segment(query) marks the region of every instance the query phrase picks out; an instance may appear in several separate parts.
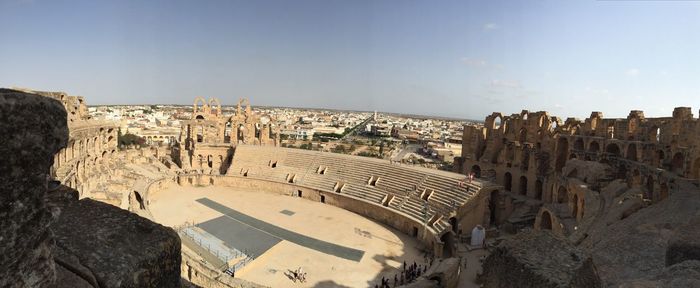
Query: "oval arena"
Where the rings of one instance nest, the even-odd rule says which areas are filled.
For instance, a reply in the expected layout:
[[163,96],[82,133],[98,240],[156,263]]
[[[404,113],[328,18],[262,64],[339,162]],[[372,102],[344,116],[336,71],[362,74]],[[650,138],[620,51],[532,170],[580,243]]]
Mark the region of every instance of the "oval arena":
[[[420,263],[424,268],[430,265],[424,259],[445,259],[456,256],[456,242],[463,231],[470,231],[477,225],[487,226],[491,220],[487,194],[498,187],[478,179],[470,180],[462,174],[402,165],[386,160],[355,156],[277,147],[279,136],[272,125],[265,124],[265,115],[252,114],[246,99],[240,101],[235,115],[223,117],[217,100],[196,99],[192,119],[183,124],[179,144],[172,151],[174,166],[182,167],[174,181],[164,180],[133,197],[158,222],[179,228],[184,250],[191,252],[192,261],[183,264],[183,273],[195,282],[201,268],[193,264],[197,258],[203,258],[214,268],[229,267],[227,272],[245,280],[275,287],[290,284],[290,273],[299,266],[309,274],[308,285],[362,287],[380,283],[382,277],[393,278],[404,263]],[[436,265],[431,280],[453,286],[459,281],[459,265]]]

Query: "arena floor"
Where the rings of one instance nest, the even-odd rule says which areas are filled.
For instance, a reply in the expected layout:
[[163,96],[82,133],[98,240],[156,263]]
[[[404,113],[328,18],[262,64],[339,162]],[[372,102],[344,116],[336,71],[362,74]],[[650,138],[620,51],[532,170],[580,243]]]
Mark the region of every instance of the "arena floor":
[[[239,246],[262,252],[252,262],[236,273],[236,277],[273,287],[373,287],[384,276],[392,278],[404,261],[423,263],[423,253],[417,248],[418,243],[407,235],[354,213],[332,206],[295,197],[262,192],[254,192],[224,187],[175,187],[149,195],[150,209],[156,221],[169,226],[174,226],[192,222],[226,243],[238,242]],[[307,273],[307,283],[294,283],[284,274],[289,270],[293,270],[300,267]]]

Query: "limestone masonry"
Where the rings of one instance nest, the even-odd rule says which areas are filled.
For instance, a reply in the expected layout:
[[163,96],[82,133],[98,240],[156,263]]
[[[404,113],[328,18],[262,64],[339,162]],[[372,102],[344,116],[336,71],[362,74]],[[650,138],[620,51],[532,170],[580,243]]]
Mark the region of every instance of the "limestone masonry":
[[[0,151],[4,157],[0,170],[4,186],[0,198],[0,287],[263,287],[240,274],[273,275],[284,278],[290,271],[270,271],[271,254],[255,255],[229,247],[221,251],[211,249],[219,244],[196,223],[156,224],[154,201],[167,190],[181,196],[184,190],[231,199],[231,191],[269,194],[287,199],[355,212],[361,220],[371,219],[398,237],[381,241],[426,254],[422,274],[404,287],[597,287],[700,287],[700,213],[700,122],[687,106],[676,108],[670,118],[645,118],[643,111],[633,111],[624,119],[603,118],[601,111],[584,120],[570,118],[563,121],[545,112],[523,112],[508,116],[494,112],[481,124],[464,126],[460,156],[454,158],[453,172],[408,165],[390,157],[381,159],[281,147],[281,128],[274,116],[254,110],[247,99],[241,99],[228,115],[217,99],[196,98],[191,113],[179,122],[179,135],[138,147],[119,146],[122,134],[117,123],[92,119],[83,98],[60,92],[0,89],[0,134],[5,135]],[[369,259],[383,264],[366,286],[373,286],[389,271],[400,271],[402,255],[383,251]],[[222,215],[178,198],[168,204],[184,218],[211,219]],[[355,226],[357,239],[381,238]],[[309,255],[321,252],[286,246],[281,248]],[[317,282],[318,287],[341,284]],[[360,265],[343,259],[342,265]],[[465,267],[463,257],[472,259]]]

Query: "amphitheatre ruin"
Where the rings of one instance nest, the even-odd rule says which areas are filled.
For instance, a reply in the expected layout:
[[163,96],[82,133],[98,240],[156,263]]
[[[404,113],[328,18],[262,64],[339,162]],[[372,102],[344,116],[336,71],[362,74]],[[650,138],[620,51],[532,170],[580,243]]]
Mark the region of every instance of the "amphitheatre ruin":
[[[0,150],[9,160],[0,167],[7,189],[0,195],[2,244],[0,287],[380,287],[382,279],[389,279],[391,287],[694,287],[700,286],[700,239],[698,233],[700,198],[700,122],[688,107],[677,107],[669,118],[645,118],[643,111],[631,111],[626,118],[603,118],[603,112],[594,112],[585,120],[569,118],[564,121],[546,112],[493,113],[481,124],[464,126],[462,152],[452,172],[411,166],[387,160],[281,147],[279,130],[272,116],[255,112],[247,99],[240,100],[232,113],[226,115],[218,99],[195,98],[190,119],[182,122],[179,137],[168,147],[126,148],[118,147],[118,124],[90,118],[84,98],[61,92],[0,89],[1,133],[8,136]],[[422,268],[412,281],[394,281],[408,263]],[[302,268],[307,282],[292,281],[292,274]]]

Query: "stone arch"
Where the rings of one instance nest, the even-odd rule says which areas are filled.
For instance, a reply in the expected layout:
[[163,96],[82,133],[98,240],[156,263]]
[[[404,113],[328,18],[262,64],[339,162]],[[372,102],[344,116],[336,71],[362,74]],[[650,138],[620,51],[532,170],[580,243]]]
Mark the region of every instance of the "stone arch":
[[526,143],[527,141],[527,129],[525,128],[521,128],[519,132],[519,138],[518,138],[520,143]]
[[618,145],[614,143],[611,143],[606,146],[606,153],[610,154],[612,156],[619,157],[621,153]]
[[506,191],[512,191],[512,175],[510,172],[506,172],[504,175],[504,187]]
[[568,191],[566,187],[562,185],[558,188],[557,197],[556,199],[557,203],[566,203],[568,199]]
[[[199,113],[204,113],[206,112],[207,104],[206,100],[202,97],[199,97],[199,96],[195,98],[193,106],[193,114],[195,115]],[[199,105],[201,102],[201,108],[200,105]]]
[[473,165],[471,169],[471,172],[474,173],[474,177],[476,178],[480,178],[481,176],[481,169],[479,165]]
[[209,99],[209,103],[210,113],[213,114],[217,115],[221,114],[221,105],[218,99],[219,98],[211,98]]
[[249,100],[246,98],[241,98],[238,103],[237,106],[237,115],[241,115],[244,113],[246,117],[249,116],[251,109]]
[[588,151],[592,153],[598,153],[600,150],[600,146],[598,142],[596,141],[591,141],[589,145],[589,147]]
[[557,172],[561,172],[563,167],[565,166],[567,159],[569,147],[568,146],[568,140],[564,137],[560,136],[557,142],[557,156],[555,164],[555,168]]
[[683,153],[679,152],[676,152],[673,157],[672,159],[671,166],[671,171],[680,175],[683,175],[684,171],[684,162],[685,162]]
[[[499,113],[494,119],[493,122],[492,129],[495,130],[499,130],[505,124],[503,118]],[[505,129],[502,130],[505,131]]]
[[528,185],[528,180],[526,176],[520,176],[519,181],[519,194],[522,195],[527,195]]
[[546,210],[542,212],[541,217],[540,226],[540,230],[552,230],[553,217],[552,216],[549,211],[546,211]]
[[657,126],[655,125],[650,128],[647,139],[648,141],[658,143],[660,139],[661,131],[661,129]]
[[635,143],[630,143],[627,148],[626,155],[626,159],[630,160],[631,161],[638,161],[637,158],[637,148]]

